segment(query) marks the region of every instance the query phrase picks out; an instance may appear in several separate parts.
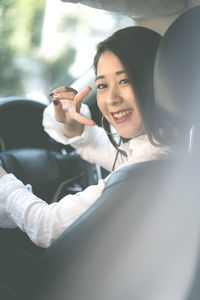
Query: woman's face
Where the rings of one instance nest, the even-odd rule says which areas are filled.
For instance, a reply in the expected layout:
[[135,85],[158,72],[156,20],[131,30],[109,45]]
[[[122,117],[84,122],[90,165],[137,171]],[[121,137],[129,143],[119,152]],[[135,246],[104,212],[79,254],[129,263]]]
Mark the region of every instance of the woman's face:
[[104,116],[112,125],[117,131],[121,137],[128,138],[133,138],[145,132],[143,124],[136,102],[136,98],[134,94],[133,88],[129,80],[128,75],[124,67],[119,59],[112,51],[106,50],[101,56],[98,63],[97,70],[96,84],[97,86],[97,103],[99,108]]

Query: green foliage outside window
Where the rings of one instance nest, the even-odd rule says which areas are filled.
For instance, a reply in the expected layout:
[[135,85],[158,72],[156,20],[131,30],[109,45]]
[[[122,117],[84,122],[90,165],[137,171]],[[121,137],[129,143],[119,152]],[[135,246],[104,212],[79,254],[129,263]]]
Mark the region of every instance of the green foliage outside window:
[[[19,95],[19,94],[23,95],[23,80],[24,72],[18,65],[16,61],[16,55],[28,55],[29,51],[40,43],[40,30],[38,30],[42,23],[44,11],[45,0],[1,0],[0,3],[0,68],[0,97],[4,96]],[[39,19],[35,17],[39,15]]]
[[[66,71],[69,65],[73,62],[75,55],[75,50],[70,47],[61,53],[58,60],[47,61],[43,58],[39,57],[35,54],[40,46],[42,34],[42,30],[46,4],[46,0],[0,0],[0,71],[0,97],[4,97],[18,95],[25,96],[25,92],[27,65],[32,63],[35,60],[41,68],[47,87],[52,87],[57,83],[59,75],[61,75],[65,70],[65,73],[61,79],[61,83],[58,82],[58,84],[66,83],[68,75]],[[73,19],[71,23],[76,22]]]

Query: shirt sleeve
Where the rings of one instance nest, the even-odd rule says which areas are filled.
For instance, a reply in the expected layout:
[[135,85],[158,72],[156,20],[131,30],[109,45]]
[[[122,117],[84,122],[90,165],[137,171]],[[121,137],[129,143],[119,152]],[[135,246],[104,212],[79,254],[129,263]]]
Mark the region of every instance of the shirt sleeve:
[[104,180],[101,179],[98,184],[89,187],[83,191],[73,195],[68,195],[58,202],[49,204],[39,198],[26,189],[25,185],[12,174],[8,174],[0,179],[0,189],[3,188],[5,192],[4,193],[7,213],[10,220],[18,226],[21,230],[25,231],[31,240],[37,245],[46,248],[76,220],[96,201],[103,191],[105,184]]

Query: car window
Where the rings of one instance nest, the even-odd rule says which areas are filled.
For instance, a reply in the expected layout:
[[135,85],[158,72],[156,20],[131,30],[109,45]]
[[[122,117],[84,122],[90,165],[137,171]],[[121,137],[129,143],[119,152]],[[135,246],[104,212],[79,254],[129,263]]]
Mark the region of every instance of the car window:
[[26,96],[33,99],[48,102],[48,93],[54,88],[63,85],[68,85],[88,70],[91,66],[97,42],[103,39],[119,28],[129,26],[133,24],[133,20],[129,17],[118,14],[92,8],[79,4],[64,3],[59,0],[4,0],[0,2],[0,15],[1,19],[0,28],[0,65],[1,69],[0,76],[0,97],[17,96]]

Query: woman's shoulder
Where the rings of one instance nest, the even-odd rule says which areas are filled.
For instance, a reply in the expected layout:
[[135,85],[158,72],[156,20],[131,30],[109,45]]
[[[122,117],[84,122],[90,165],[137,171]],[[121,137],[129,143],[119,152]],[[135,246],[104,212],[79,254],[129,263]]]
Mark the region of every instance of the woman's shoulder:
[[151,144],[149,140],[147,135],[140,135],[124,144],[121,148],[127,152],[128,158],[127,162],[123,165],[128,165],[136,163],[154,160],[161,159],[169,158],[174,156],[175,153],[174,148],[168,145],[155,145]]

